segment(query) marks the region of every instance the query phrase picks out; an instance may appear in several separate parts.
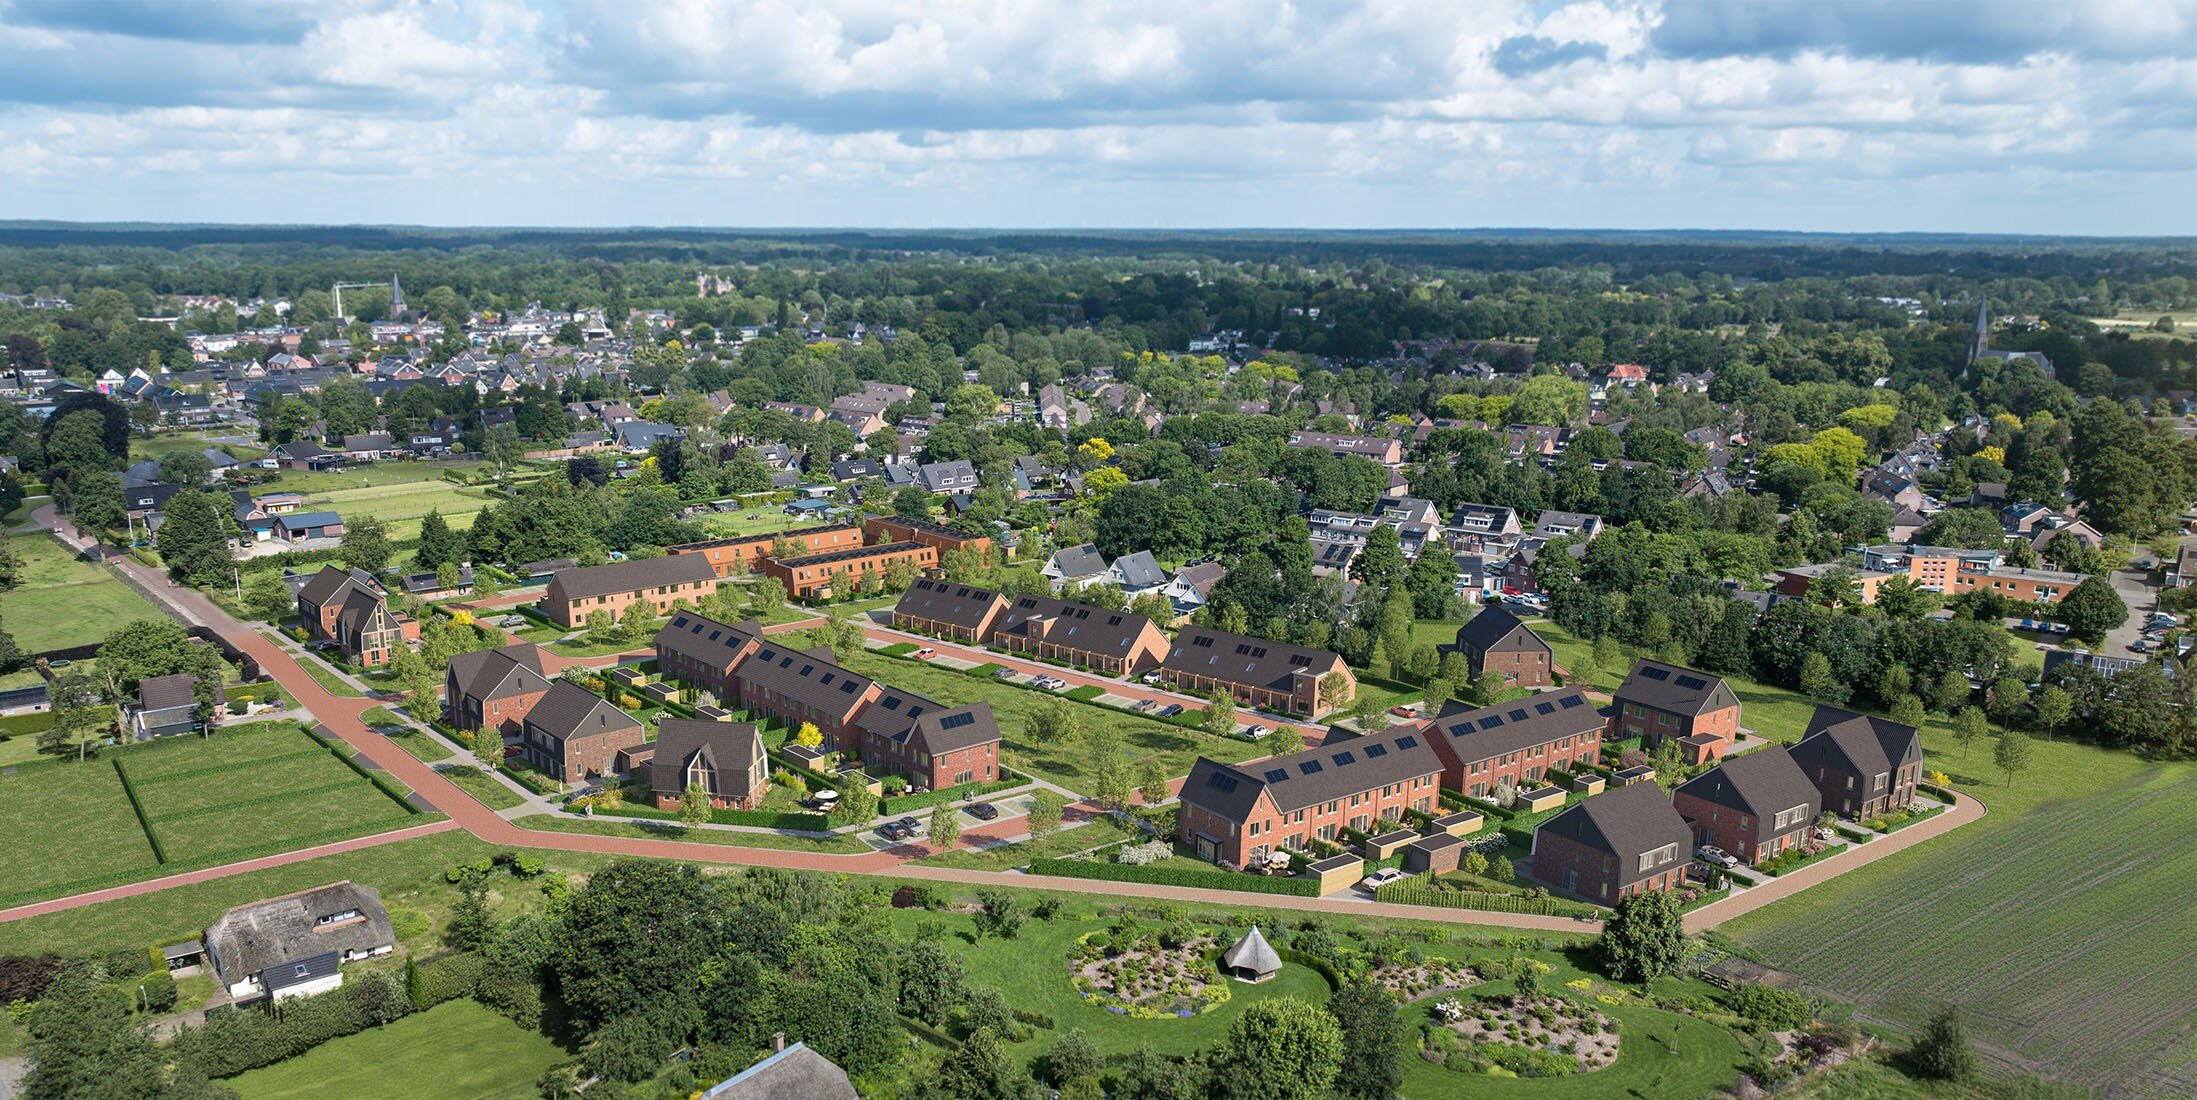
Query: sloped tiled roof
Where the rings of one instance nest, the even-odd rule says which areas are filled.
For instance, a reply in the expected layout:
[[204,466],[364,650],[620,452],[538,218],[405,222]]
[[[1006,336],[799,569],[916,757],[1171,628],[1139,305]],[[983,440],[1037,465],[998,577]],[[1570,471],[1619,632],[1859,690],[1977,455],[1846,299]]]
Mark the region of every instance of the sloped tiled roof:
[[1634,703],[1645,707],[1677,714],[1695,715],[1739,704],[1737,698],[1722,677],[1646,658],[1640,658],[1613,697],[1618,704]]

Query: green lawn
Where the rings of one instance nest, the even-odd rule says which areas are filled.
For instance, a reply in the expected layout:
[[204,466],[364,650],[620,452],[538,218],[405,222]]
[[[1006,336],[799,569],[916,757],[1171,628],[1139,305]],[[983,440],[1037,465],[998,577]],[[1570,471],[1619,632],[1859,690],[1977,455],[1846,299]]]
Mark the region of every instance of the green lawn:
[[49,534],[36,534],[11,537],[9,546],[22,562],[16,587],[0,595],[0,618],[26,654],[101,642],[115,628],[133,620],[163,618],[162,612],[116,577],[110,566],[77,561],[70,550]]
[[[1802,735],[1816,704],[1798,693],[1754,682],[1744,677],[1726,676],[1726,680],[1742,704],[1741,724],[1772,741],[1797,741]],[[1574,638],[1550,621],[1536,618],[1529,624],[1554,650],[1556,663],[1569,672],[1566,684],[1583,683],[1606,694],[1621,684],[1635,657],[1647,654],[1623,646],[1623,667],[1613,672],[1596,670],[1591,667],[1591,642]]]
[[[1636,1097],[1681,1100],[1719,1095],[1732,1084],[1742,1052],[1731,1032],[1694,1018],[1635,1004],[1622,1006],[1595,1005],[1618,1024],[1619,1058],[1604,1070],[1566,1077],[1529,1079],[1457,1072],[1427,1062],[1411,1053],[1404,1056],[1403,1096],[1410,1100],[1440,1100],[1451,1097],[1535,1100],[1570,1098]],[[1437,997],[1404,1007],[1404,1018],[1415,1026],[1430,1018]]]
[[453,529],[468,530],[476,513],[493,503],[493,497],[478,490],[461,488],[440,479],[308,492],[305,508],[335,511],[348,520],[369,516],[383,521],[391,540],[411,539],[418,536],[419,522],[430,510],[439,511]]
[[1043,839],[1032,839],[982,850],[962,847],[918,860],[919,864],[992,871],[1003,871],[1025,866],[1035,858],[1057,858],[1128,838],[1133,834],[1109,818],[1096,818],[1087,823],[1064,828]]
[[479,461],[392,461],[369,464],[335,471],[320,472],[281,470],[268,480],[249,486],[255,496],[275,492],[292,492],[310,496],[371,487],[413,484],[425,482],[447,485],[441,478],[442,471],[453,468],[468,470],[479,467]]
[[498,780],[474,765],[466,764],[438,770],[438,774],[490,809],[499,811],[520,805],[525,801],[523,797]]
[[[1034,709],[1046,703],[1046,694],[969,675],[929,663],[895,659],[865,650],[844,663],[851,669],[898,688],[922,694],[948,706],[987,701],[998,719],[1004,738],[1003,764],[1024,773],[1044,778],[1073,790],[1088,790],[1091,778],[1079,744],[1042,747],[1024,739],[1023,732]],[[1069,702],[1087,730],[1107,726],[1119,731],[1126,751],[1133,760],[1156,752],[1166,761],[1169,775],[1186,775],[1198,754],[1232,763],[1268,754],[1259,745],[1230,738],[1219,738],[1103,707]]]
[[287,1100],[339,1095],[352,1100],[407,1100],[427,1096],[465,1097],[474,1100],[530,1100],[540,1094],[535,1082],[548,1066],[566,1056],[554,1041],[539,1033],[526,1031],[505,1017],[473,1001],[462,998],[378,1028],[335,1039],[287,1061],[248,1072],[223,1082],[245,1100]]
[[79,763],[72,759],[25,764],[13,776],[0,776],[0,905],[69,893],[71,884],[94,882],[115,876],[151,875],[158,865],[113,765],[101,757]]
[[823,838],[715,829],[687,829],[674,822],[580,818],[545,814],[535,814],[515,819],[513,823],[523,828],[539,831],[671,840],[742,847],[817,852],[831,854],[861,854],[873,851],[868,845],[851,836],[841,835]]
[[292,653],[293,657],[299,666],[325,690],[334,696],[355,698],[363,697],[365,693],[350,684],[315,654],[308,653],[302,655]]

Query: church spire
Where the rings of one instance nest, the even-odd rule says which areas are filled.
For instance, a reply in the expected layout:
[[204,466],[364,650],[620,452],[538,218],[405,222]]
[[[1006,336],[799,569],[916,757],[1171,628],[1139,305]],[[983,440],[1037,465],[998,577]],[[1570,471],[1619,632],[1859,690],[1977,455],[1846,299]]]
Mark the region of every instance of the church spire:
[[392,295],[390,309],[392,318],[399,316],[407,310],[398,277],[392,275]]

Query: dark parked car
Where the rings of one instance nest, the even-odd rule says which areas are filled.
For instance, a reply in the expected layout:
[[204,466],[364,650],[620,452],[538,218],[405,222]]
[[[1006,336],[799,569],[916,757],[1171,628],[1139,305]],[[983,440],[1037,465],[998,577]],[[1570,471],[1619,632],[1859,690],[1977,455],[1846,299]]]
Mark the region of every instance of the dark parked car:
[[999,810],[995,805],[988,803],[977,803],[966,807],[966,812],[980,820],[988,821],[996,819],[999,815]]

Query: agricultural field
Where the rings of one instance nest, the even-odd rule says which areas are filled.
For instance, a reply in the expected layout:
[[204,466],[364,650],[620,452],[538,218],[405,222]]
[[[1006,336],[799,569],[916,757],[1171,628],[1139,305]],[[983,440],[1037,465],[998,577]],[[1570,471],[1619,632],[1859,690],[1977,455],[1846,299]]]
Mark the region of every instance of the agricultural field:
[[74,553],[49,534],[12,536],[8,545],[23,563],[16,587],[0,595],[0,617],[26,654],[97,643],[117,626],[138,619],[164,617],[158,609],[115,576],[110,567],[76,560]]
[[72,884],[97,882],[119,876],[151,876],[159,866],[112,764],[100,757],[87,761],[57,760],[23,764],[10,775],[0,775],[0,885],[0,906],[33,899],[70,893]]
[[536,1082],[547,1067],[566,1056],[555,1042],[536,1031],[529,1031],[472,1000],[461,998],[383,1026],[335,1039],[288,1060],[222,1081],[245,1100],[286,1100],[338,1095],[357,1100],[405,1100],[425,1096],[460,1096],[485,1100],[530,1100],[540,1094]]
[[436,480],[312,492],[307,495],[305,509],[335,511],[346,519],[372,517],[382,521],[392,542],[417,538],[420,520],[431,510],[439,511],[453,530],[469,529],[475,515],[493,501],[489,494]]

